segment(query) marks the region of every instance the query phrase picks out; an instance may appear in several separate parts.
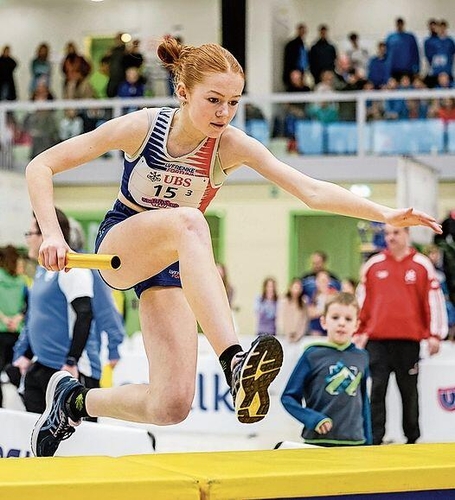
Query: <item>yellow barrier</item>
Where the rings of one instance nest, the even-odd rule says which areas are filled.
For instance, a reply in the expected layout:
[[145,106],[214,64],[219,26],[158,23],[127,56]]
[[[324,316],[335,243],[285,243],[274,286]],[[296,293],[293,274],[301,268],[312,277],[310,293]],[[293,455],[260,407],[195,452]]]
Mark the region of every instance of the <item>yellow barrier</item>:
[[152,464],[142,465],[118,458],[104,457],[56,457],[54,458],[38,458],[4,459],[0,461],[0,498],[7,500],[125,500],[169,500],[173,499],[192,500],[200,500],[200,489],[196,479],[178,472],[167,470]]
[[445,490],[445,494],[436,498],[454,498],[455,480],[455,444],[423,444],[409,446],[401,445],[349,448],[325,448],[232,452],[137,455],[118,458],[98,457],[81,457],[42,459],[8,459],[0,461],[0,498],[47,500],[119,500],[202,499],[207,500],[288,498],[292,497],[309,498],[327,495],[351,496],[357,494]]

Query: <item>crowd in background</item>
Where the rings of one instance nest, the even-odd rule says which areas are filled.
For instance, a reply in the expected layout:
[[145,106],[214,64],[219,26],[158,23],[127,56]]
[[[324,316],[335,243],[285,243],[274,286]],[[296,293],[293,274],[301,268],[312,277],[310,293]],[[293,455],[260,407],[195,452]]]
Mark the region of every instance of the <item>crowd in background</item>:
[[[277,280],[270,275],[263,280],[261,292],[255,299],[254,309],[256,317],[256,335],[278,335],[290,342],[298,342],[305,336],[324,336],[325,332],[320,323],[320,319],[326,304],[332,296],[340,292],[356,294],[361,276],[345,276],[341,278],[328,269],[328,254],[321,249],[310,254],[308,272],[302,276],[293,278],[282,295]],[[455,211],[446,218],[444,235],[435,237],[435,242],[421,247],[421,252],[427,257],[434,269],[445,299],[448,320],[449,332],[447,339],[455,341]],[[375,229],[373,251],[368,253],[367,258],[371,257],[387,248],[384,233],[384,224],[377,223]]]
[[[428,34],[420,43],[411,31],[407,31],[404,18],[397,18],[395,30],[377,42],[377,53],[373,54],[363,45],[359,35],[353,31],[347,35],[349,48],[340,49],[329,39],[330,27],[323,23],[318,28],[319,37],[311,45],[306,41],[307,26],[300,22],[296,28],[296,36],[287,42],[283,48],[282,81],[286,92],[313,92],[322,94],[335,91],[383,90],[392,91],[433,88],[448,89],[453,88],[453,60],[455,53],[455,42],[449,34],[447,20],[428,19]],[[70,41],[66,44],[59,69],[63,81],[60,95],[65,99],[119,98],[152,96],[153,91],[146,63],[146,56],[142,53],[139,38],[126,43],[122,39],[122,34],[118,32],[111,48],[96,61],[92,61],[78,49],[76,43]],[[53,110],[41,110],[30,114],[20,123],[12,112],[8,117],[8,126],[15,144],[31,144],[30,158],[52,145],[75,135],[92,130],[113,116],[110,109],[94,109],[82,110],[66,109],[62,117]],[[288,148],[290,152],[297,150],[295,139],[295,122],[302,119],[319,121],[324,124],[340,121],[356,121],[356,101],[339,102],[324,101],[310,104],[300,103],[278,106],[274,113],[273,136],[290,138]],[[402,99],[372,100],[367,102],[366,120],[404,120],[436,118],[446,121],[455,120],[455,96],[439,99]],[[40,43],[30,63],[29,100],[54,100],[56,93],[52,87],[53,65],[50,56],[51,48],[48,43]],[[5,46],[0,57],[0,100],[14,100],[18,98],[13,74],[19,62],[13,58],[11,46]],[[246,119],[264,118],[264,113],[256,106],[249,105],[246,110]],[[165,87],[168,95],[173,95],[172,75],[168,75]],[[129,105],[121,110],[126,113],[138,108]]]
[[[433,19],[428,20],[428,34],[420,45],[415,35],[406,29],[405,19],[399,17],[395,22],[395,30],[377,42],[377,53],[372,55],[362,44],[359,35],[354,32],[347,34],[349,48],[341,52],[330,39],[328,26],[323,24],[318,27],[319,37],[310,47],[306,40],[307,26],[301,22],[296,28],[296,37],[286,43],[283,54],[283,69],[282,80],[287,92],[314,92],[320,94],[338,91],[343,92],[369,90],[389,91],[435,89],[453,89],[453,63],[455,52],[455,41],[448,33],[448,21]],[[367,101],[366,120],[407,120],[433,118],[449,121],[455,119],[455,98],[448,97],[440,99],[401,99],[371,100]],[[288,105],[283,118],[275,124],[275,135],[283,135],[291,139],[287,149],[295,152],[295,121],[303,119],[316,120],[325,124],[340,121],[356,121],[356,102],[324,102]]]
[[[140,49],[140,40],[134,39],[128,44],[122,40],[122,34],[118,33],[111,48],[94,63],[79,51],[77,45],[71,41],[66,44],[63,57],[59,68],[62,78],[62,88],[60,93],[63,99],[92,99],[145,97],[146,93],[146,78],[144,66],[144,57]],[[111,110],[102,108],[79,110],[68,108],[61,114],[51,109],[44,109],[29,113],[21,120],[13,113],[8,113],[8,128],[11,134],[11,139],[14,144],[30,144],[30,158],[59,142],[94,129],[112,117]],[[53,101],[56,93],[52,87],[52,74],[54,70],[50,55],[50,47],[48,43],[40,43],[30,64],[29,99],[33,101]],[[5,45],[0,60],[0,100],[17,100],[17,93],[14,78],[14,73],[17,63],[11,54],[11,48]],[[129,106],[122,109],[123,113],[134,111],[137,107]]]

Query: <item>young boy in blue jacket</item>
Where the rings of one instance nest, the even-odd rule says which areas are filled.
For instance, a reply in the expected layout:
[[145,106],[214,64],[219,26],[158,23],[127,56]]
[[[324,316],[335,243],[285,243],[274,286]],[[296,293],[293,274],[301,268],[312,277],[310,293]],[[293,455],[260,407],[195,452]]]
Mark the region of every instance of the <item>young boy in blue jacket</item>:
[[369,374],[369,364],[368,353],[355,347],[351,339],[358,326],[359,307],[354,295],[347,293],[338,293],[327,303],[320,322],[327,332],[328,342],[312,343],[306,348],[293,371],[281,398],[282,403],[287,411],[304,425],[302,436],[306,443],[327,446],[367,445],[372,443],[371,416],[367,388],[367,381]]

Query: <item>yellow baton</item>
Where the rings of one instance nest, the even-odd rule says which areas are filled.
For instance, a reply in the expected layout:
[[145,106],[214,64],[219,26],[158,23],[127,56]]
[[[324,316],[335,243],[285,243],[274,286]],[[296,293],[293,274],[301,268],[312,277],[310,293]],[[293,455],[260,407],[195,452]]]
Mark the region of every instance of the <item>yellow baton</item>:
[[116,255],[97,254],[79,253],[67,253],[65,268],[71,268],[108,269],[118,270],[121,266],[121,259]]
[[[97,254],[77,253],[67,253],[65,267],[70,269],[75,268],[102,269],[111,269],[116,270],[121,267],[121,259],[116,255]],[[38,264],[42,265],[40,259]]]

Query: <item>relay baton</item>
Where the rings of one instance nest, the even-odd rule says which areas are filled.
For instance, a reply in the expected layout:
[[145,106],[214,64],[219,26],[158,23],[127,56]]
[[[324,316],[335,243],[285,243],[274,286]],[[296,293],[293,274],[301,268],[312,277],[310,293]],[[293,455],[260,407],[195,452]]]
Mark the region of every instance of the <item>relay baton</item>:
[[[65,268],[71,269],[74,268],[83,268],[105,270],[110,270],[108,269],[116,270],[121,267],[121,260],[117,255],[74,253],[68,252],[66,256]],[[38,263],[42,265],[40,258]]]
[[110,269],[115,270],[119,269],[121,266],[121,259],[116,255],[97,254],[79,253],[67,253],[65,267],[70,269],[73,268],[84,268],[106,270]]

